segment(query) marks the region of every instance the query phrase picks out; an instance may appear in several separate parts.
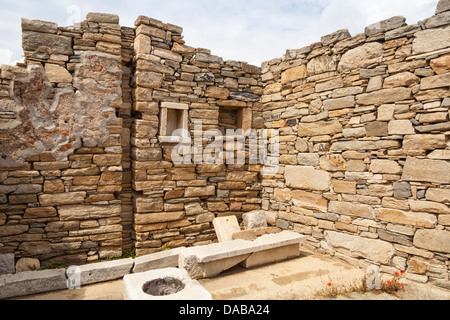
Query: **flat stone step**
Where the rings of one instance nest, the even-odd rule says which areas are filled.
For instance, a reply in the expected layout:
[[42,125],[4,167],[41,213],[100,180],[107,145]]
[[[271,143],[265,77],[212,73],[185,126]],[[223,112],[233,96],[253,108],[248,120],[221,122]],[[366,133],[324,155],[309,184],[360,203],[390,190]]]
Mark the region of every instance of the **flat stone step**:
[[[228,269],[242,262],[245,267],[252,267],[268,263],[282,260],[300,255],[299,244],[306,238],[296,232],[284,231],[280,233],[264,235],[253,241],[241,240],[241,239],[199,247],[188,248],[180,253],[179,260],[179,267],[188,271],[192,278],[197,279],[213,277]],[[253,260],[249,263],[245,263],[248,259]],[[282,251],[285,253],[277,253],[277,251]],[[259,255],[255,258],[255,254]]]

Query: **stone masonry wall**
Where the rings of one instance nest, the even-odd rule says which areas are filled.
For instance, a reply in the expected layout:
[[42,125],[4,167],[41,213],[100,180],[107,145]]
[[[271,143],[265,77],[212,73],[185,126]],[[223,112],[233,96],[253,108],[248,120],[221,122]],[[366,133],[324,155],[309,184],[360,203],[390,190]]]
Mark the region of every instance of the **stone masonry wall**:
[[[62,261],[66,264],[80,264],[116,255],[133,248],[141,255],[176,247],[208,244],[217,240],[211,221],[216,217],[262,209],[268,212],[270,223],[308,235],[308,247],[340,257],[362,267],[377,263],[387,274],[406,269],[409,279],[449,287],[450,225],[450,93],[450,2],[441,0],[434,16],[415,25],[406,25],[404,17],[394,17],[368,27],[364,33],[352,37],[346,29],[338,31],[305,48],[287,51],[285,56],[263,63],[261,68],[236,61],[225,61],[205,49],[188,47],[184,42],[181,27],[140,16],[133,27],[121,27],[117,15],[91,13],[76,27],[62,28],[53,23],[23,19],[22,24],[25,62],[16,66],[1,66],[0,78],[0,274],[10,264],[9,272],[24,270],[38,259],[40,264]],[[196,135],[214,129],[223,132],[227,128],[279,129],[280,172],[261,176],[261,165],[249,164],[247,151],[245,164],[175,164],[171,151],[182,139],[171,137],[173,129],[188,129],[187,141],[194,142]],[[204,136],[198,143],[204,148],[188,147],[193,160],[211,141]]]
[[[58,261],[69,263],[83,263],[122,253],[121,203],[125,195],[121,194],[122,188],[123,168],[131,168],[122,164],[122,139],[123,127],[127,119],[120,118],[121,114],[130,116],[132,104],[128,101],[128,111],[122,101],[122,34],[117,15],[90,14],[77,28],[62,28],[53,23],[23,19],[22,23],[25,63],[14,67],[1,66],[0,115],[1,164],[0,177],[0,253],[14,253],[16,261],[22,258],[38,258],[42,265]],[[131,191],[127,202],[131,203]]]
[[[219,111],[225,109],[245,113],[243,127],[263,127],[259,100],[262,93],[259,68],[238,61],[224,61],[206,49],[198,49],[186,46],[182,36],[182,28],[146,17],[139,17],[136,22],[134,92],[133,110],[135,119],[132,127],[131,148],[133,175],[133,206],[135,214],[135,244],[138,255],[160,251],[162,246],[174,247],[207,244],[217,239],[211,223],[216,216],[235,214],[239,217],[245,212],[260,209],[260,185],[258,177],[259,168],[246,165],[207,164],[174,164],[171,158],[172,149],[177,143],[168,142],[162,138],[161,126],[165,126],[162,112],[166,107],[183,113],[188,118],[182,127],[189,131],[193,143],[195,131],[194,121],[202,121],[201,133],[211,129],[219,129]],[[192,157],[202,151],[192,147]],[[199,144],[206,147],[208,140],[204,139]]]
[[448,287],[450,247],[450,148],[449,96],[450,76],[450,6],[448,1],[441,1],[435,16],[413,25],[406,25],[404,17],[395,17],[367,27],[364,33],[352,37],[345,29],[323,37],[320,42],[298,50],[288,50],[285,57],[262,63],[262,76],[264,92],[261,100],[266,128],[280,129],[280,147],[282,170],[276,175],[263,177],[263,208],[278,213],[278,225],[308,235],[308,244],[313,248],[336,255],[362,267],[372,264],[381,265],[382,271],[392,273],[405,269],[409,278],[422,282],[431,282]]

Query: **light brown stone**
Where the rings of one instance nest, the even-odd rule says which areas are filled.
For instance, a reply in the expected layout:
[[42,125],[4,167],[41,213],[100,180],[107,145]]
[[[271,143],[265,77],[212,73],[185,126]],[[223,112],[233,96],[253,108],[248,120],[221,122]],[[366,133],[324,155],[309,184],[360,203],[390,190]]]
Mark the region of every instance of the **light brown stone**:
[[410,181],[431,182],[441,184],[450,184],[450,175],[442,173],[446,172],[450,172],[450,163],[447,161],[437,160],[419,159],[408,157],[403,170],[402,180],[406,181]]
[[39,201],[42,206],[56,206],[68,204],[74,204],[83,203],[85,199],[86,195],[86,192],[66,192],[68,193],[50,194],[44,194],[39,196]]
[[230,95],[230,91],[226,88],[216,87],[209,87],[206,89],[205,96],[206,97],[220,99],[226,100],[229,96]]
[[288,202],[290,201],[292,196],[292,192],[291,189],[287,188],[282,188],[284,189],[279,188],[275,188],[274,193],[274,200],[280,202]]
[[446,203],[450,203],[450,189],[433,188],[429,188],[426,194],[426,198],[431,201],[442,202]]
[[328,206],[328,201],[319,195],[314,193],[302,191],[292,191],[292,201],[293,205],[304,208],[322,212],[327,212]]
[[61,221],[82,220],[87,220],[116,217],[120,216],[121,212],[121,205],[69,205],[65,206],[59,206],[58,211]]
[[446,253],[450,253],[450,245],[449,247],[450,239],[450,232],[446,230],[427,230],[423,229],[417,231],[414,240],[414,246],[420,248],[429,250],[434,251]]
[[446,139],[444,134],[432,135],[434,134],[418,134],[416,135],[410,135],[405,137],[403,143],[403,148],[407,150],[433,150],[441,148],[446,148]]
[[434,59],[430,61],[430,65],[434,72],[439,75],[442,74],[450,72],[450,54],[447,54],[440,57]]
[[209,186],[205,188],[199,187],[187,187],[185,190],[185,197],[205,197],[214,196],[215,194],[215,187],[213,186]]
[[287,70],[282,73],[281,79],[281,83],[283,84],[291,82],[305,78],[307,75],[307,69],[306,65],[302,65],[300,66],[294,67]]
[[427,228],[433,228],[436,226],[437,222],[436,216],[431,214],[415,212],[410,212],[392,209],[381,208],[376,210],[376,215],[377,219],[397,224],[411,225],[412,226]]
[[307,137],[323,135],[328,135],[326,134],[332,135],[343,132],[343,128],[341,124],[337,119],[333,121],[312,123],[301,123],[298,128],[298,137]]
[[420,78],[410,72],[401,72],[403,73],[396,74],[385,79],[384,82],[383,88],[406,87],[416,84],[420,82]]
[[285,166],[285,172],[286,186],[299,189],[307,190],[328,191],[330,188],[331,180],[330,175],[328,172],[321,170],[317,170],[313,167],[303,166]]
[[338,201],[330,201],[328,211],[334,213],[350,216],[372,219],[374,218],[374,211],[372,207],[368,205],[362,204],[358,204],[346,202]]
[[332,183],[333,189],[335,193],[355,194],[356,194],[356,181],[347,181],[337,180],[333,180]]
[[64,68],[58,65],[52,64],[47,63],[45,66],[45,71],[48,78],[50,82],[55,83],[71,83],[72,81],[72,75]]
[[394,88],[384,89],[377,91],[356,96],[356,103],[362,105],[379,105],[397,102],[404,100],[408,100],[412,97],[411,90],[412,89],[402,87]]
[[376,173],[399,174],[402,172],[402,168],[396,161],[388,160],[381,160],[375,159],[371,161],[371,172]]
[[383,57],[383,44],[376,42],[371,42],[350,50],[345,53],[342,57],[338,67],[338,72],[345,72],[350,71],[355,69],[364,68],[372,64],[377,62],[381,62]]

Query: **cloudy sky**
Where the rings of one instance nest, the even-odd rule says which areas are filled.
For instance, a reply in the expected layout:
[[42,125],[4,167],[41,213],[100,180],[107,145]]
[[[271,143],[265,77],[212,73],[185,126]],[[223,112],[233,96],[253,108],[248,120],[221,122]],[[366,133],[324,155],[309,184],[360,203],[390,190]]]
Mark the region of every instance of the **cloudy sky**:
[[145,15],[169,23],[183,26],[186,45],[211,49],[212,53],[228,60],[246,61],[258,65],[265,61],[282,56],[287,49],[295,49],[320,41],[320,37],[340,29],[348,29],[352,35],[364,32],[364,28],[373,23],[398,15],[404,16],[410,25],[433,15],[438,0],[269,0],[115,0],[0,0],[0,64],[10,64],[22,60],[20,17],[55,22],[64,27],[83,20],[88,12],[103,12],[119,14],[122,26],[133,26],[138,15]]

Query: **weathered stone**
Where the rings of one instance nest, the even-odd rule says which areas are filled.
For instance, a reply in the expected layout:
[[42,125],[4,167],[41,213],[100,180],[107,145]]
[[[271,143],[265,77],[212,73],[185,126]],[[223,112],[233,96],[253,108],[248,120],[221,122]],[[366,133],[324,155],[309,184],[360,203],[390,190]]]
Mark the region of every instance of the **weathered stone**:
[[376,173],[396,174],[400,174],[402,172],[402,168],[396,161],[388,160],[381,160],[375,159],[371,161],[371,172]]
[[450,54],[447,54],[440,57],[434,59],[430,61],[430,65],[434,72],[438,75],[444,74],[450,72]]
[[388,123],[386,122],[382,122],[374,121],[365,125],[365,134],[369,137],[379,137],[388,136],[389,134],[388,127]]
[[376,42],[371,42],[373,43],[368,43],[348,51],[343,55],[340,62],[338,66],[338,72],[345,72],[360,68],[364,68],[374,63],[382,62],[383,52],[383,44]]
[[278,188],[277,187],[274,191],[274,200],[280,202],[288,202],[290,201],[292,196],[292,193],[291,189],[287,188],[282,188],[284,189]]
[[402,87],[396,88],[385,89],[369,93],[363,94],[356,96],[356,103],[362,105],[375,105],[379,106],[379,105],[402,101],[403,100],[407,100],[411,98],[411,89]]
[[449,87],[450,79],[450,72],[442,74],[440,74],[435,76],[423,78],[421,82],[420,88],[423,90],[438,88],[443,87]]
[[100,13],[88,13],[86,17],[87,21],[92,22],[100,23],[113,24],[118,24],[119,22],[119,16],[114,14]]
[[150,72],[149,72],[140,71],[136,72],[136,84],[139,86],[146,88],[160,88],[163,82],[163,77],[160,73]]
[[15,269],[15,257],[13,253],[6,253],[4,254],[0,254],[0,276],[6,274],[13,274],[16,272]]
[[403,170],[402,180],[409,181],[434,182],[432,183],[449,184],[450,182],[450,176],[442,174],[444,172],[450,172],[450,163],[447,161],[436,160],[420,159],[408,157]]
[[291,82],[305,78],[307,75],[307,69],[306,65],[302,65],[300,66],[294,67],[285,71],[282,73],[281,82],[283,84]]
[[69,205],[67,206],[59,206],[58,211],[61,221],[80,220],[86,220],[117,217],[121,215],[121,205]]
[[67,289],[66,269],[58,269],[54,270],[36,271],[24,272],[14,275],[6,275],[0,277],[0,299],[10,298],[36,294],[46,292],[61,290]]
[[312,123],[301,123],[298,128],[298,137],[307,137],[323,135],[329,134],[332,135],[342,132],[343,128],[341,124],[338,120],[333,121]]
[[38,259],[32,258],[22,258],[18,260],[15,267],[17,273],[25,272],[30,271],[35,271],[40,269],[40,262]]
[[379,141],[340,141],[332,144],[330,151],[336,151],[359,150],[375,150],[384,149],[399,148],[401,144],[397,141],[389,140],[383,140]]
[[421,229],[416,232],[414,239],[414,246],[420,248],[429,250],[434,251],[446,253],[450,253],[450,245],[449,247],[450,239],[450,232],[446,230],[431,230]]
[[48,78],[50,82],[55,83],[71,83],[72,81],[72,75],[64,68],[58,65],[52,64],[47,63],[45,66],[45,71]]
[[328,209],[328,201],[317,194],[309,192],[301,191],[292,191],[292,202],[294,206],[296,206],[308,209],[315,210],[322,212],[326,212]]
[[372,219],[374,218],[374,211],[372,207],[368,205],[337,201],[330,201],[328,211],[331,212],[344,215],[349,215],[357,217]]
[[336,248],[343,248],[350,251],[354,257],[362,257],[375,262],[385,264],[389,263],[394,255],[395,249],[392,244],[385,241],[366,238],[355,236],[333,231],[325,231],[325,238],[329,246]]
[[450,26],[440,28],[424,30],[416,33],[415,38],[413,44],[413,54],[415,55],[423,53],[430,52],[441,49],[446,48],[450,46]]
[[430,188],[429,188],[426,194],[426,196],[427,200],[439,202],[450,203],[450,189]]
[[165,222],[177,221],[183,219],[185,216],[184,210],[179,212],[167,212],[151,213],[135,214],[134,218],[135,224],[139,225],[154,224]]
[[285,172],[286,186],[299,189],[309,190],[326,191],[330,189],[331,178],[328,172],[321,170],[317,170],[312,167],[304,166],[306,167],[298,166],[285,166]]
[[205,188],[199,187],[187,187],[185,190],[185,197],[205,197],[214,196],[215,194],[215,187],[213,186],[209,186]]
[[297,157],[297,161],[298,165],[305,166],[314,166],[312,167],[319,165],[319,154],[315,153],[299,153]]
[[365,28],[365,32],[366,36],[370,36],[389,31],[406,25],[405,21],[407,19],[401,16],[396,16],[391,18],[390,18],[373,24]]
[[385,79],[384,82],[383,88],[406,87],[408,87],[415,84],[420,83],[420,78],[413,74],[414,73],[406,72],[401,72],[403,73],[396,74]]
[[161,198],[134,198],[133,200],[134,210],[138,213],[142,213],[159,212],[163,211],[163,199]]
[[357,128],[352,128],[344,129],[343,132],[344,137],[349,138],[359,138],[364,137],[366,136],[366,132],[365,127],[359,127]]
[[410,199],[409,201],[409,205],[412,211],[424,212],[440,214],[450,214],[450,209],[445,204],[436,202],[415,200]]
[[436,15],[443,12],[448,11],[450,11],[450,1],[448,0],[440,0],[437,5],[435,13]]
[[62,180],[57,179],[55,180],[46,180],[44,184],[44,192],[48,194],[57,193],[63,193],[65,190],[64,184]]
[[356,181],[349,181],[333,180],[332,183],[332,184],[334,192],[335,193],[356,194]]
[[86,197],[86,192],[66,192],[68,193],[50,194],[44,194],[39,196],[39,201],[42,206],[55,206],[69,204],[74,204],[83,203]]
[[242,218],[243,218],[244,229],[247,230],[261,228],[265,228],[268,226],[265,211],[259,210],[258,211],[254,211],[243,214]]
[[34,219],[45,218],[56,217],[57,215],[57,210],[53,207],[40,207],[36,208],[28,208],[25,210],[24,219]]
[[376,210],[376,218],[380,220],[389,222],[397,224],[409,225],[418,227],[429,228],[434,228],[437,223],[436,215],[424,213],[414,212],[410,212],[392,209],[381,208]]
[[29,20],[24,18],[23,17],[21,21],[22,31],[32,31],[46,33],[56,34],[58,30],[58,25],[55,23],[37,20]]
[[431,134],[418,134],[416,135],[411,135],[405,136],[403,143],[403,148],[407,150],[432,150],[442,148],[446,148],[446,139],[444,134],[435,135]]
[[205,96],[206,97],[220,99],[227,100],[230,94],[230,91],[226,88],[216,87],[209,87],[206,89]]
[[122,155],[118,154],[119,155],[113,154],[107,154],[103,155],[94,155],[93,160],[93,162],[97,165],[101,167],[113,166],[117,166],[121,165],[122,161]]
[[336,61],[335,57],[326,55],[321,55],[323,56],[316,57],[310,60],[307,65],[307,70],[310,75],[319,74],[326,72],[328,72],[335,71],[337,66],[336,65]]
[[347,29],[342,29],[330,34],[321,37],[321,41],[323,45],[323,46],[327,46],[332,45],[342,40],[344,40],[348,38],[351,38],[351,35]]
[[33,31],[24,31],[22,37],[22,44],[24,51],[29,51],[33,52],[38,50],[40,46],[41,47],[47,47],[52,49],[55,53],[63,55],[73,55],[72,44],[72,38],[53,34],[37,32]]
[[323,105],[325,110],[327,111],[336,110],[340,109],[351,108],[355,106],[355,99],[352,95],[347,97],[337,98],[335,99],[331,99],[323,101]]
[[394,197],[397,198],[408,198],[412,196],[412,194],[411,185],[407,182],[395,182],[394,185]]

